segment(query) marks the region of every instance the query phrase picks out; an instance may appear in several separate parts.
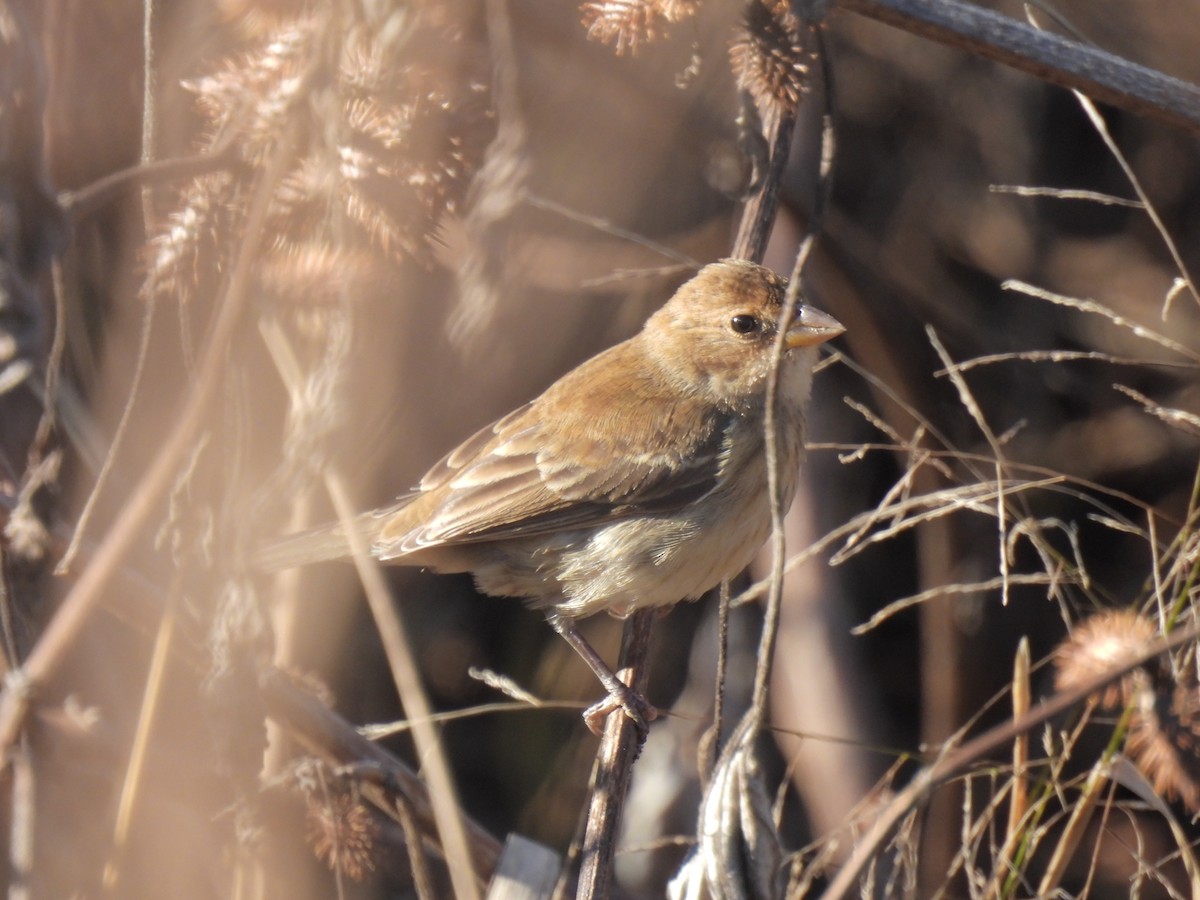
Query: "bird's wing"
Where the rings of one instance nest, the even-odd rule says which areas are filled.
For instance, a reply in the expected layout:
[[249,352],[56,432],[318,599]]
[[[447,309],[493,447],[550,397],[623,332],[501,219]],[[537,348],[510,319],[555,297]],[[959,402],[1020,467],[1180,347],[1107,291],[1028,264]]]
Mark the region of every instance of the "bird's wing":
[[[375,548],[383,559],[399,556],[430,546],[500,540],[597,525],[633,515],[674,510],[698,499],[716,487],[727,451],[727,434],[733,419],[730,414],[679,408],[679,403],[664,410],[661,403],[641,404],[628,400],[620,407],[618,428],[597,420],[597,414],[581,403],[561,412],[574,420],[550,417],[530,403],[473,436],[445,457],[421,482],[423,494],[382,528]],[[664,428],[663,413],[690,424],[686,427]]]

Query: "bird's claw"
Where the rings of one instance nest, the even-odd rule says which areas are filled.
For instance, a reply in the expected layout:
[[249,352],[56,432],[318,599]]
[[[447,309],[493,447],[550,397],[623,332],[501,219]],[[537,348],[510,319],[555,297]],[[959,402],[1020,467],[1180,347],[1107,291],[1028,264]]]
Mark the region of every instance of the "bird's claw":
[[621,684],[615,688],[602,700],[588,708],[583,714],[584,721],[591,732],[598,736],[603,734],[605,721],[610,714],[620,709],[632,720],[639,733],[639,738],[644,741],[648,733],[649,727],[648,723],[659,717],[659,711],[640,694],[627,686]]

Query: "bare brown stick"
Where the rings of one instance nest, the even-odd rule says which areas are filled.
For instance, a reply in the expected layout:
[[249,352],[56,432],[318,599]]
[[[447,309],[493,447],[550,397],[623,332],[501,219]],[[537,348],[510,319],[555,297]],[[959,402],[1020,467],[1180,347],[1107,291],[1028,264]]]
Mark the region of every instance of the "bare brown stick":
[[12,679],[0,696],[0,749],[12,747],[35,691],[50,675],[79,635],[102,596],[103,591],[170,488],[179,467],[191,449],[223,375],[227,352],[248,301],[251,269],[266,231],[264,225],[273,191],[295,151],[296,127],[290,127],[282,137],[256,188],[245,221],[244,235],[195,379],[195,387],[154,461],[115,519],[93,557],[47,627],[22,668],[20,678]]
[[1079,91],[1100,102],[1193,131],[1200,131],[1200,87],[1174,78],[1074,40],[1043,31],[1003,15],[955,0],[839,0],[840,7],[910,32],[988,58],[1033,75],[1045,81]]
[[769,113],[764,122],[764,137],[770,149],[767,167],[761,186],[747,202],[743,210],[739,228],[730,256],[761,263],[780,202],[780,182],[789,157],[793,134],[796,122],[796,113],[794,108],[783,114]]
[[927,799],[937,787],[966,772],[974,763],[1011,742],[1016,737],[1065,712],[1131,671],[1145,665],[1161,655],[1175,650],[1200,638],[1200,626],[1194,625],[1180,630],[1168,638],[1159,642],[1138,657],[1108,671],[1075,689],[1057,694],[1026,713],[992,729],[969,741],[922,769],[905,789],[899,792],[874,823],[822,896],[822,900],[839,900],[850,895],[871,860],[876,856],[905,817]]
[[8,844],[9,881],[8,900],[31,900],[34,880],[35,852],[36,780],[30,738],[25,734],[10,754],[12,769],[12,776],[10,784],[11,806],[10,834]]
[[[615,853],[617,832],[633,766],[641,747],[642,734],[630,718],[618,710],[608,716],[596,763],[581,858],[581,870],[577,894],[578,900],[599,900],[611,894],[612,864]],[[658,614],[655,609],[645,609],[632,615],[624,627],[618,677],[639,694],[644,694],[648,673],[648,652],[654,623]]]

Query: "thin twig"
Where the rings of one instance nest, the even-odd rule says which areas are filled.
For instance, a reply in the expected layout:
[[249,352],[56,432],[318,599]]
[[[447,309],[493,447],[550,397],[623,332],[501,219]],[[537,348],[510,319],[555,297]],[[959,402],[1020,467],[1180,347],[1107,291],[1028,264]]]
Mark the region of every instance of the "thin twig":
[[131,381],[125,393],[125,399],[121,414],[106,451],[103,463],[87,496],[68,545],[56,565],[54,573],[59,576],[69,574],[70,568],[86,535],[93,512],[108,482],[124,444],[140,394],[151,349],[151,343],[158,304],[155,299],[149,298],[144,306],[139,332],[139,339]]
[[470,863],[469,846],[460,806],[436,727],[430,720],[430,708],[411,652],[406,630],[377,563],[371,557],[362,534],[348,524],[354,520],[355,510],[342,479],[334,472],[327,470],[325,476],[326,486],[351,544],[353,560],[369,604],[376,628],[382,642],[395,685],[407,713],[415,718],[413,734],[430,782],[433,813],[445,852],[455,895],[459,900],[473,900],[480,896],[478,877]]
[[996,499],[999,565],[1002,586],[1001,605],[1007,607],[1009,599],[1009,555],[1006,549],[1007,519],[1007,505],[1003,487],[1006,482],[1006,462],[1002,447],[963,377],[954,367],[951,359],[938,337],[934,328],[926,325],[927,336],[957,391],[961,403],[972,418],[988,443],[993,453],[995,470],[995,483],[998,487]]
[[236,164],[232,132],[211,150],[191,156],[160,160],[146,164],[139,164],[107,175],[77,190],[59,192],[58,201],[67,216],[76,221],[90,215],[131,189],[149,184],[175,181],[229,168]]
[[418,900],[432,900],[436,895],[433,878],[424,849],[424,846],[415,816],[406,797],[398,793],[394,805],[394,812],[403,832],[413,884]]
[[1112,309],[1090,298],[1076,298],[1054,292],[1029,284],[1018,279],[1007,279],[1001,285],[1002,291],[1014,290],[1034,298],[1089,314],[1100,316],[1109,320],[1114,326],[1125,329],[1140,338],[1154,343],[1195,363],[1200,362],[1200,354],[1185,344],[1170,338],[1124,316]]
[[44,384],[40,392],[43,409],[31,447],[31,454],[40,459],[48,452],[51,434],[58,419],[59,389],[66,344],[67,308],[63,270],[61,258],[56,257],[51,263],[51,291],[54,309],[54,322],[51,344],[45,363]]
[[699,262],[684,252],[632,230],[623,228],[606,219],[586,214],[546,198],[541,197],[526,190],[522,192],[522,200],[528,206],[558,215],[568,220],[587,226],[605,234],[639,245],[659,254],[690,270],[697,270],[702,266]]
[[[823,121],[821,152],[815,201],[805,234],[797,250],[784,304],[778,322],[773,364],[768,374],[765,408],[764,435],[772,529],[772,568],[758,655],[759,664],[757,668],[752,703],[761,721],[766,719],[769,688],[782,605],[785,570],[787,565],[784,519],[786,514],[785,503],[791,500],[781,495],[777,426],[778,376],[788,330],[796,313],[804,282],[804,273],[823,223],[824,213],[832,188],[832,165],[835,146],[831,108],[827,108]],[[821,61],[826,104],[832,104],[830,75],[820,30],[813,30],[816,57]],[[784,152],[781,147],[789,145],[789,141],[772,149],[774,153]],[[795,112],[788,130],[794,130]]]
[[[140,163],[142,167],[151,166],[157,154],[157,106],[156,102],[157,82],[154,39],[155,13],[155,0],[143,0],[143,95]],[[144,228],[147,239],[154,222],[154,204],[151,183],[143,181],[141,189],[141,204]]]
[[169,597],[160,621],[148,670],[135,732],[123,781],[115,819],[111,851],[102,876],[102,891],[107,896],[115,896],[126,854],[133,817],[133,812],[144,783],[151,736],[160,711],[165,675],[176,633],[176,618],[172,601]]
[[712,724],[702,738],[698,754],[700,779],[702,784],[706,784],[712,775],[721,741],[724,712],[729,643],[729,619],[731,608],[731,592],[729,583],[725,580],[720,587],[718,601],[716,664]]
[[1092,202],[1102,205],[1112,205],[1144,210],[1145,204],[1140,201],[1089,190],[1017,185],[989,184],[988,190],[993,193],[1005,193],[1025,197],[1047,197],[1056,199]]

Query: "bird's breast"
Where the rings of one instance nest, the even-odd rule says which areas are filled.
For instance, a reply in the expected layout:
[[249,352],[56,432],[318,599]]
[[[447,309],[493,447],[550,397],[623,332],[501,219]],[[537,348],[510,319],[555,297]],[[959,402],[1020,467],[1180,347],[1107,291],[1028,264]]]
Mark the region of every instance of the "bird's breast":
[[[699,597],[746,567],[770,534],[771,522],[766,459],[760,434],[751,439],[733,442],[718,486],[711,493],[675,512],[619,521],[597,528],[576,546],[563,552],[554,567],[563,595],[555,604],[561,614],[581,617],[604,611],[623,616],[641,608],[664,606]],[[779,431],[779,470],[781,491],[786,510],[794,495],[802,444],[799,422],[783,415]]]
[[[727,435],[718,485],[702,497],[673,510],[640,513],[600,525],[500,541],[428,549],[429,559],[419,561],[441,571],[471,571],[484,594],[524,597],[531,605],[578,618],[606,611],[621,617],[641,608],[661,607],[701,596],[748,565],[770,534],[771,522],[767,468],[761,421],[752,417],[731,427]],[[794,495],[802,446],[801,413],[786,406],[777,427],[780,486],[786,509]]]

